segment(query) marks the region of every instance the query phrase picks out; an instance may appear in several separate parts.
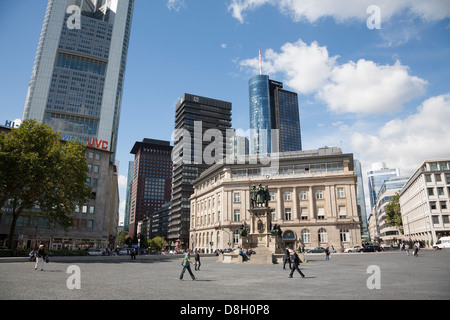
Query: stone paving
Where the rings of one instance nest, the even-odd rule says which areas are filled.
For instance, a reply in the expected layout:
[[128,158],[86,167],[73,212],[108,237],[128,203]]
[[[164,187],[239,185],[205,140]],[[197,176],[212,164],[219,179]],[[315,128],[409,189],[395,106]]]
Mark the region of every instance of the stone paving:
[[[298,273],[294,273],[294,278],[288,278],[289,270],[283,270],[282,265],[223,264],[217,261],[217,257],[204,255],[201,259],[202,265],[200,271],[193,271],[198,279],[193,282],[186,271],[183,282],[179,280],[183,255],[170,256],[164,255],[138,256],[135,261],[126,256],[51,257],[50,263],[44,265],[45,271],[34,271],[34,264],[25,258],[0,258],[0,300],[166,300],[189,301],[239,301],[334,300],[448,300],[450,296],[450,250],[446,251],[421,250],[418,257],[408,256],[404,252],[356,253],[332,254],[329,261],[325,260],[325,254],[305,254],[308,262],[300,265],[301,270],[307,277],[302,279]],[[79,279],[80,289],[68,289],[68,279],[73,280],[76,275],[80,275]],[[70,266],[78,267],[79,273],[71,273]],[[76,281],[69,281],[69,285],[75,285]]]

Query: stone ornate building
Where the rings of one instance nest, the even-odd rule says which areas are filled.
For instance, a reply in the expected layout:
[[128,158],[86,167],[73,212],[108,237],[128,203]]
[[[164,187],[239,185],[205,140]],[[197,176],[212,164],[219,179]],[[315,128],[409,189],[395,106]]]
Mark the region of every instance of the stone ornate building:
[[357,178],[353,170],[353,154],[343,154],[339,148],[323,148],[319,150],[278,153],[277,165],[257,163],[255,156],[249,156],[236,161],[228,161],[212,166],[193,182],[194,192],[191,198],[191,207],[189,247],[193,249],[201,249],[208,253],[218,249],[223,249],[237,247],[239,243],[239,229],[244,222],[250,223],[250,189],[255,185],[268,186],[271,198],[268,205],[272,210],[272,223],[282,226],[282,246],[311,248],[333,246],[336,250],[361,244],[361,223],[357,212],[356,183]]

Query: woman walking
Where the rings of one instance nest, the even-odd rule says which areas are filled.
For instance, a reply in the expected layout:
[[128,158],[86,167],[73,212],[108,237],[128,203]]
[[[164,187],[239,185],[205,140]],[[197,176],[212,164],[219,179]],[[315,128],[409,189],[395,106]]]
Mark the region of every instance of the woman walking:
[[43,267],[45,258],[46,258],[46,254],[44,249],[44,245],[40,245],[38,250],[36,254],[36,260],[35,267],[35,271],[37,271],[39,262],[41,265],[41,269],[39,270],[43,271]]

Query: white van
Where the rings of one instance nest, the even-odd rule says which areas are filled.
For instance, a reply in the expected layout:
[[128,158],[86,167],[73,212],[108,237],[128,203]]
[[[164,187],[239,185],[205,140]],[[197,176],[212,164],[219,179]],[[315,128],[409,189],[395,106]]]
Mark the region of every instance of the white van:
[[450,237],[441,237],[433,246],[436,250],[448,248],[450,248]]

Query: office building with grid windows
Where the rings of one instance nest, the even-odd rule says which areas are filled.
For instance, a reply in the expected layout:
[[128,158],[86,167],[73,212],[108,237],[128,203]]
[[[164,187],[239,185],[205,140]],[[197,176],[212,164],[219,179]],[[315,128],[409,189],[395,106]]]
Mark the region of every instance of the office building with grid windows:
[[[56,131],[60,131],[66,141],[78,139],[112,153],[111,162],[115,159],[122,95],[124,84],[126,62],[134,4],[134,0],[49,0],[39,41],[24,108],[23,119],[33,119],[48,124]],[[73,21],[79,21],[74,26]]]
[[171,159],[172,147],[169,141],[165,141],[150,139],[145,139],[141,142],[136,142],[131,151],[135,156],[133,170],[132,187],[130,203],[129,228],[129,236],[133,238],[137,231],[138,222],[146,219],[151,222],[153,214],[171,199],[172,175],[172,157]]

